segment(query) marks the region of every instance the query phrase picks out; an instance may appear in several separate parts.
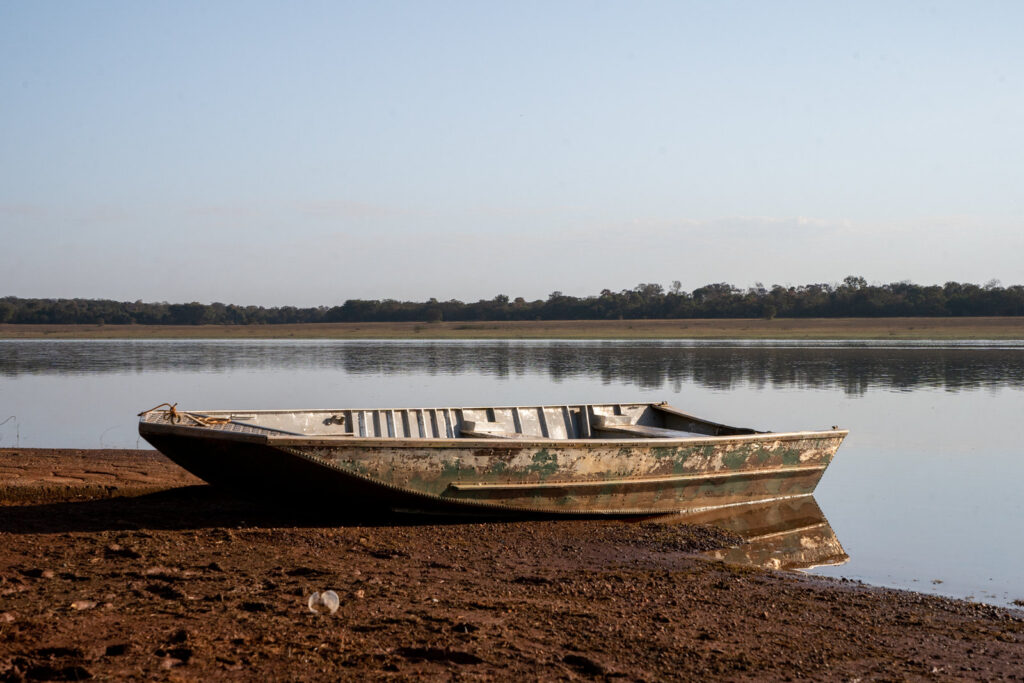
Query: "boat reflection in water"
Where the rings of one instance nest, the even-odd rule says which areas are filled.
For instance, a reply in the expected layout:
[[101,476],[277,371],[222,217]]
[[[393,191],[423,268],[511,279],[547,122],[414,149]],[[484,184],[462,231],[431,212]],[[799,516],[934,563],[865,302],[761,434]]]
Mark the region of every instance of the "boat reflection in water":
[[810,496],[661,517],[651,521],[668,523],[713,525],[730,531],[745,539],[745,543],[737,547],[704,552],[705,556],[735,564],[775,569],[802,570],[820,566],[838,565],[848,562],[849,558],[814,498]]

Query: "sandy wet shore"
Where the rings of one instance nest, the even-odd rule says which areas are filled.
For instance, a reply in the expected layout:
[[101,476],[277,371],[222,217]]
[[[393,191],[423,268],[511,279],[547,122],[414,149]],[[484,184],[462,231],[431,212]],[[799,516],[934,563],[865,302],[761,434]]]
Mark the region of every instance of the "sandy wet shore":
[[[734,542],[727,533],[699,527],[601,521],[474,521],[432,518],[323,519],[232,498],[207,487],[154,452],[6,449],[0,457],[0,680],[281,678],[286,679],[507,679],[511,678],[660,680],[671,679],[1024,679],[1024,612],[795,574],[734,567],[700,558],[693,553]],[[341,598],[337,613],[309,611],[309,594],[329,589]]]

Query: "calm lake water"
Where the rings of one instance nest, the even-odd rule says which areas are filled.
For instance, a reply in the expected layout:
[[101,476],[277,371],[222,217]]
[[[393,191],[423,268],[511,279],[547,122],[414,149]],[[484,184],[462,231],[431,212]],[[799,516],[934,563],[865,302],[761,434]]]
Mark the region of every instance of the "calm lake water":
[[144,448],[137,435],[135,413],[169,400],[191,409],[350,408],[667,401],[683,410],[729,424],[781,431],[841,426],[852,430],[814,496],[850,559],[843,565],[813,569],[815,573],[1001,604],[1024,598],[1024,449],[1019,431],[1024,424],[1024,343],[880,343],[509,341],[466,342],[298,341],[146,341],[0,341],[0,423],[0,447]]

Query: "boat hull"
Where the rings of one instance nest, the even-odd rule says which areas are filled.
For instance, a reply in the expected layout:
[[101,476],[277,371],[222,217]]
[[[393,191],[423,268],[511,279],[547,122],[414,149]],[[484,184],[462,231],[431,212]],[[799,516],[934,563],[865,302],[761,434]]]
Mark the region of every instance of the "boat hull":
[[766,434],[643,442],[599,439],[558,441],[445,439],[425,440],[314,438],[212,432],[205,428],[141,422],[140,434],[173,461],[210,483],[269,500],[298,500],[304,505],[343,510],[402,509],[479,513],[491,511],[551,514],[652,514],[703,509],[810,495],[847,432],[839,431]]

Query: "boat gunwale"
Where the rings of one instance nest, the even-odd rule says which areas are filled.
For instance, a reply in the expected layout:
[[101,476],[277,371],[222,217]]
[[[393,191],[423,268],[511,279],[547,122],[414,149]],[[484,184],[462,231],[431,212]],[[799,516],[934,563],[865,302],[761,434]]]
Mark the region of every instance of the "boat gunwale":
[[761,441],[790,441],[831,436],[847,435],[849,430],[826,430],[822,431],[810,431],[690,437],[638,438],[616,439],[554,439],[541,437],[505,439],[464,437],[460,438],[357,437],[337,435],[312,436],[266,435],[267,445],[298,446],[356,444],[367,446],[422,446],[450,447],[497,448],[541,446],[548,447],[555,445],[574,448],[583,447],[630,446],[670,446],[678,444],[690,445],[756,442]]
[[[680,412],[665,401],[659,402],[641,402],[626,403],[577,403],[529,405],[525,404],[474,406],[427,406],[368,408],[264,409],[234,409],[196,410],[180,411],[199,415],[218,416],[234,414],[275,414],[310,413],[371,412],[381,410],[463,410],[461,411],[529,409],[600,407],[652,407],[660,409],[669,408],[678,414],[689,417],[693,416]],[[703,418],[696,418],[701,421],[719,425]],[[162,411],[156,410],[147,412],[141,415]]]
[[416,447],[421,448],[466,448],[492,450],[502,450],[558,446],[564,448],[637,447],[669,447],[679,445],[715,445],[729,443],[745,443],[765,441],[792,441],[840,437],[845,438],[850,430],[840,429],[788,432],[761,432],[755,434],[627,439],[574,439],[528,438],[503,439],[477,438],[362,437],[342,435],[305,436],[301,435],[273,435],[221,430],[205,426],[157,423],[141,419],[140,433],[180,434],[186,436],[265,444],[271,446],[293,447],[302,446],[350,446],[396,448]]

